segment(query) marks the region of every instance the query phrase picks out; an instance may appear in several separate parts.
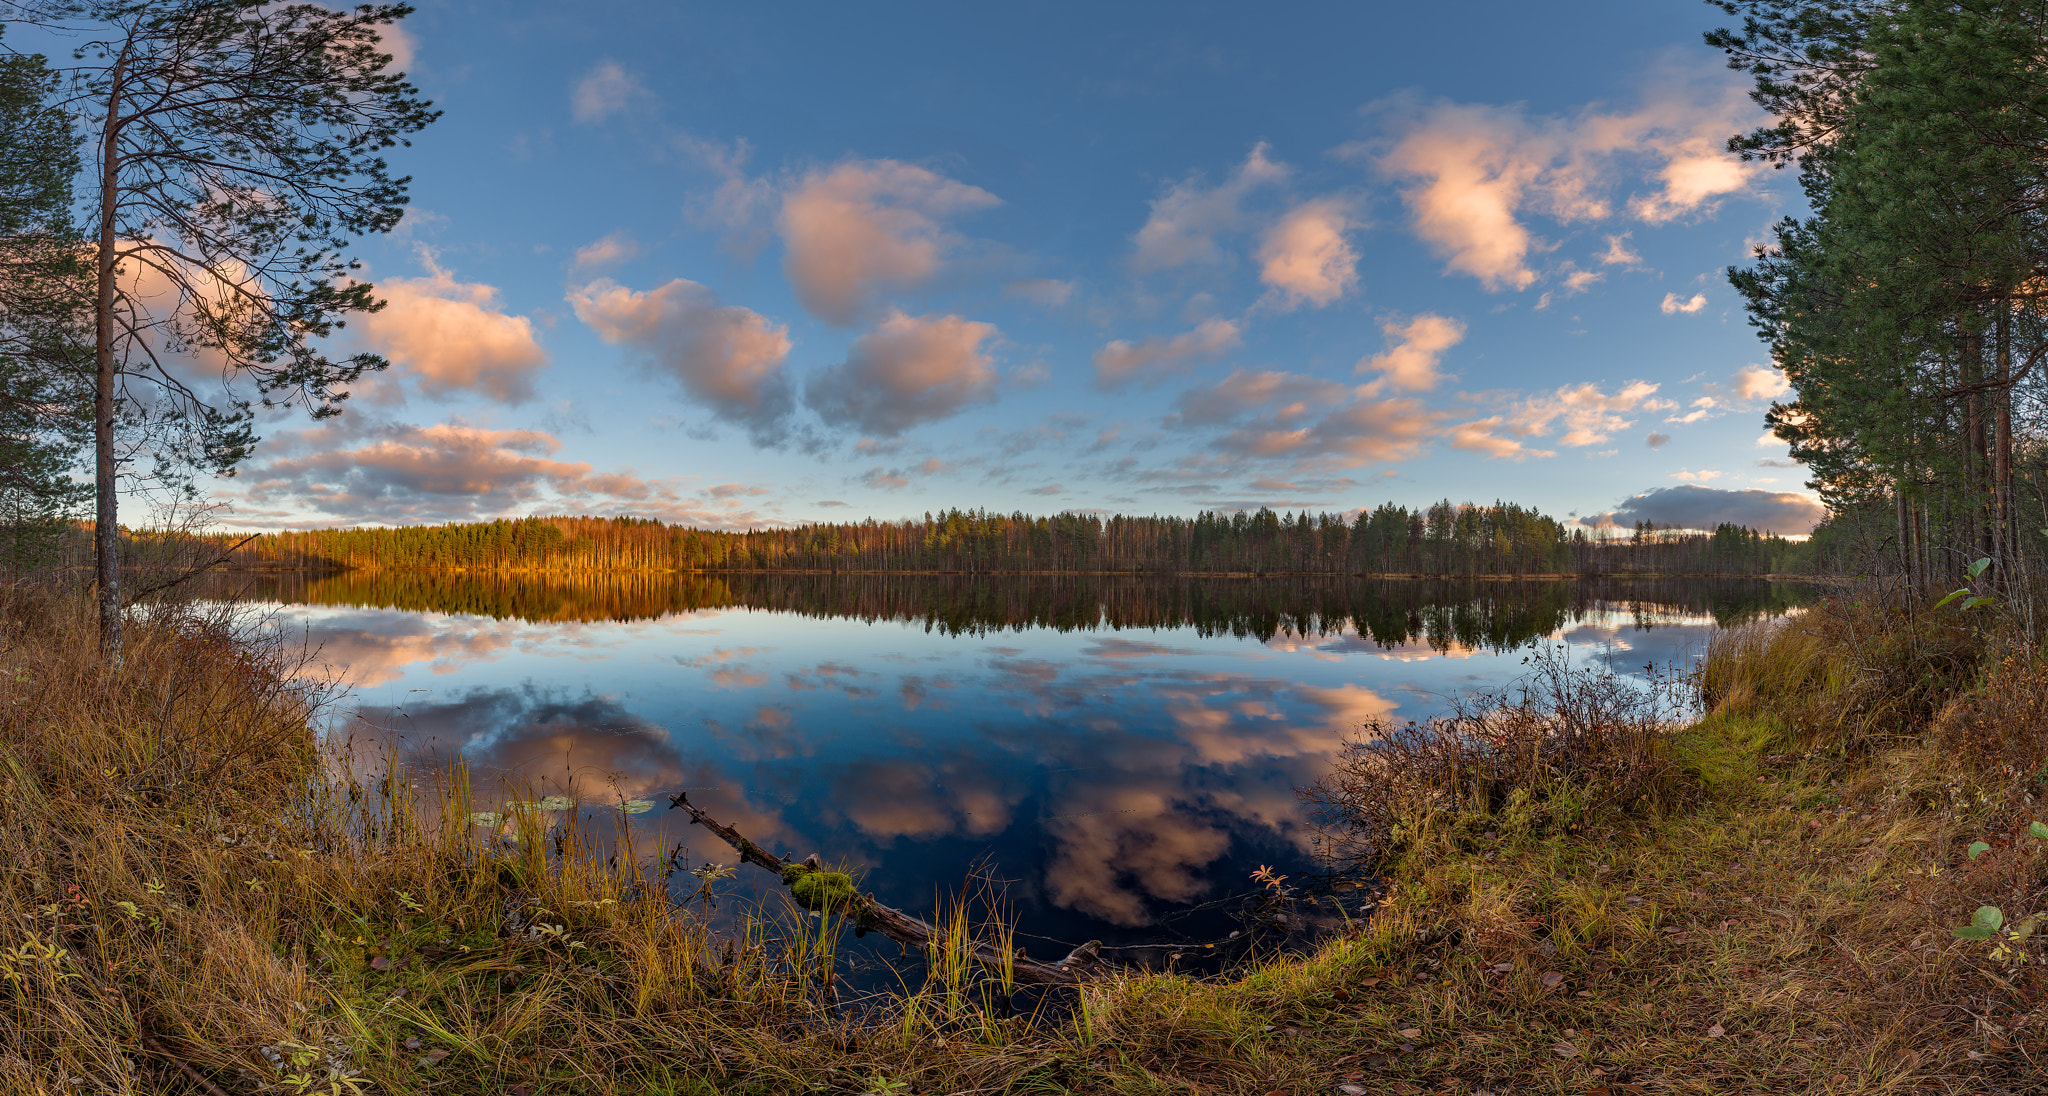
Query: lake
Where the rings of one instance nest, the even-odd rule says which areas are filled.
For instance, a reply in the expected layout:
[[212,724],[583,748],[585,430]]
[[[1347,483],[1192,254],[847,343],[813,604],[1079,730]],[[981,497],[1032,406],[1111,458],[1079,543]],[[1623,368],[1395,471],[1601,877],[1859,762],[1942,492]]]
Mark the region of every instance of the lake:
[[[519,576],[351,574],[233,578],[245,596],[272,603],[351,687],[333,732],[430,767],[459,753],[473,765],[476,786],[604,804],[681,792],[771,851],[851,863],[883,902],[924,914],[974,870],[1000,880],[1030,938],[1143,942],[1217,933],[1261,864],[1304,878],[1315,871],[1297,788],[1323,775],[1333,754],[1375,720],[1416,721],[1441,711],[1447,697],[1515,679],[1531,643],[1564,642],[1574,658],[1631,674],[1693,659],[1715,625],[1783,612],[1806,598],[1799,588],[1759,581],[1403,582],[1335,578],[1149,579],[1086,576],[740,575]],[[660,808],[633,820],[646,856],[685,844],[690,865],[736,860],[718,839]],[[773,889],[767,875],[742,866],[733,893]]]

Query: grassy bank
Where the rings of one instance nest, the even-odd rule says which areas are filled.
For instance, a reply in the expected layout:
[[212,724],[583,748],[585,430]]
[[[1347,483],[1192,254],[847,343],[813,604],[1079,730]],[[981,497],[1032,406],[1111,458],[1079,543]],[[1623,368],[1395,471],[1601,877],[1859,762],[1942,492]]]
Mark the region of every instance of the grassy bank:
[[[1721,633],[1702,677],[1711,711],[1671,734],[1620,723],[1588,727],[1563,748],[1501,730],[1503,746],[1534,749],[1525,765],[1421,752],[1369,803],[1335,781],[1325,797],[1356,823],[1331,833],[1341,848],[1370,842],[1390,891],[1373,920],[1317,952],[1208,980],[1146,975],[1095,986],[1058,1013],[1017,1019],[992,1003],[1002,987],[932,959],[933,980],[881,999],[847,1001],[826,977],[835,932],[794,910],[723,939],[673,905],[629,848],[534,811],[512,816],[506,839],[470,822],[468,790],[351,779],[315,747],[306,728],[314,704],[287,644],[251,642],[234,621],[169,611],[137,627],[119,674],[99,669],[83,609],[61,595],[10,588],[0,613],[0,1092],[242,1093],[1164,1093],[2023,1092],[2042,1071],[2042,947],[2009,931],[2048,906],[2048,844],[2029,836],[2048,753],[2048,670],[1950,613],[1919,615],[1849,595],[1783,623]],[[1980,906],[1998,906],[2006,926],[1988,940],[1956,936]]]

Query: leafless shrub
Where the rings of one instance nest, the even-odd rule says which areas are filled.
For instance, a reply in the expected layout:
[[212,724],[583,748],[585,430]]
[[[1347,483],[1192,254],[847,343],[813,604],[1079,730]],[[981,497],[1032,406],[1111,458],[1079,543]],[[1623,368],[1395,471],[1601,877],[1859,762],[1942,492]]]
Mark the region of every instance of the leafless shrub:
[[1489,817],[1511,813],[1525,825],[1570,824],[1586,809],[1599,806],[1630,807],[1662,790],[1672,767],[1656,748],[1656,739],[1672,725],[1685,700],[1676,680],[1634,680],[1605,668],[1572,665],[1563,646],[1539,648],[1528,660],[1533,670],[1513,684],[1456,698],[1446,714],[1418,723],[1369,725],[1361,738],[1348,744],[1327,776],[1300,791],[1315,812],[1319,854],[1339,870],[1372,868],[1392,858],[1423,819],[1447,812]]

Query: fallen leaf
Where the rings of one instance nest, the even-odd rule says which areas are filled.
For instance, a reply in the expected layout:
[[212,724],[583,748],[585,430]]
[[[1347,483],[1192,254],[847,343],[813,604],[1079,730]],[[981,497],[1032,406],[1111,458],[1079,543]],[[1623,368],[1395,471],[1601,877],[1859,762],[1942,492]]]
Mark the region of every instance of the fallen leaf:
[[1575,994],[1579,997],[1590,998],[1595,995],[1589,990],[1581,990]]
[[1360,1084],[1343,1083],[1336,1086],[1337,1091],[1345,1096],[1368,1096],[1370,1090]]
[[1508,972],[1514,970],[1514,964],[1511,962],[1501,962],[1493,965],[1491,969],[1496,972]]
[[1389,1090],[1397,1096],[1416,1096],[1423,1091],[1420,1087],[1408,1082],[1395,1082]]
[[422,1044],[418,1037],[410,1037],[405,1040],[403,1045],[406,1050],[417,1050],[421,1048]]
[[1675,926],[1666,926],[1663,931],[1667,934],[1674,935],[1678,934],[1683,930],[1679,927]]
[[1375,977],[1371,977],[1360,980],[1359,985],[1366,987],[1374,986],[1380,983],[1382,979]]
[[392,962],[390,958],[386,956],[377,956],[370,961],[369,966],[373,969],[380,971],[385,971],[391,968]]
[[1552,1053],[1561,1058],[1569,1059],[1577,1056],[1579,1052],[1575,1046],[1569,1043],[1561,1043],[1554,1045],[1550,1048]]
[[1711,1038],[1717,1038],[1724,1035],[1725,1031],[1721,1024],[1715,1023],[1707,1029],[1706,1035]]
[[1564,979],[1563,974],[1556,972],[1547,972],[1541,976],[1541,983],[1547,988],[1554,988],[1560,985]]
[[534,1096],[535,1090],[529,1085],[521,1083],[508,1086],[505,1092],[505,1096]]
[[1409,1028],[1407,1029],[1399,1029],[1398,1034],[1405,1039],[1413,1039],[1418,1038],[1423,1034],[1421,1030],[1416,1028]]

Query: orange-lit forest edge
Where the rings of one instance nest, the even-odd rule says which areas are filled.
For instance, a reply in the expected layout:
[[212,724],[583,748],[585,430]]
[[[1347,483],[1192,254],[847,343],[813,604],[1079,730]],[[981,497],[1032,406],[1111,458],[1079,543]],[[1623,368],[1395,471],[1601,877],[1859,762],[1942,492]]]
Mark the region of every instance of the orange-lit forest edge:
[[541,572],[616,571],[706,571],[1034,573],[1309,574],[1562,577],[1603,574],[1759,575],[1810,570],[1808,548],[1774,535],[1724,523],[1710,534],[1637,525],[1633,530],[1590,533],[1515,504],[1457,505],[1445,501],[1417,511],[1389,504],[1347,518],[1327,513],[1205,512],[1193,518],[1108,516],[1067,513],[1049,516],[953,510],[914,520],[806,524],[738,532],[691,528],[650,519],[547,516],[473,523],[302,531],[219,538],[233,566],[256,569]]

